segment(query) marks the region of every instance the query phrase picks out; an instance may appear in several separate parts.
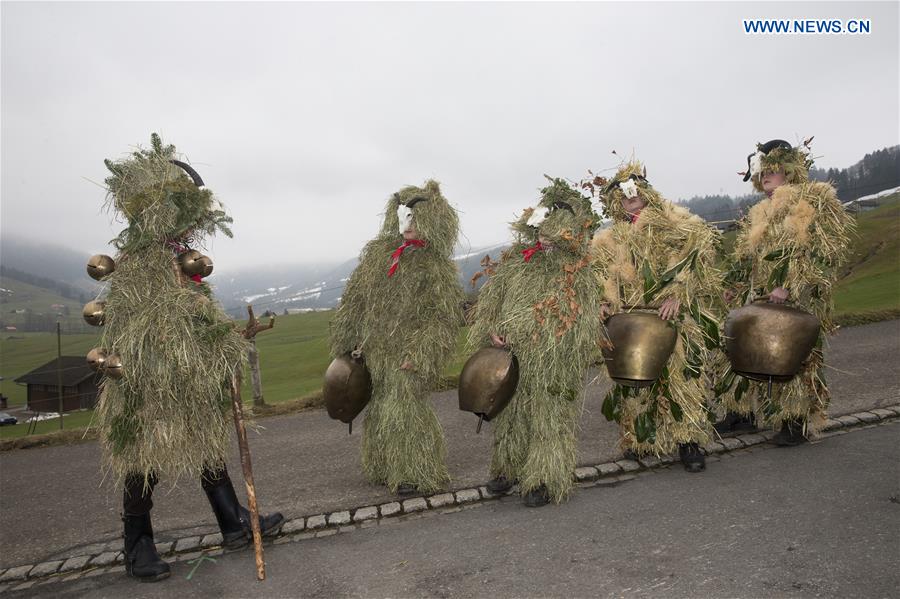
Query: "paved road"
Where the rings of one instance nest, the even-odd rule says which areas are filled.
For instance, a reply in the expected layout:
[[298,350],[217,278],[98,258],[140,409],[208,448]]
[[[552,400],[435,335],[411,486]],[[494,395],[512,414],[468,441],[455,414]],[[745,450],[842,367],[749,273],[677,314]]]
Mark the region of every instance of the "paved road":
[[169,580],[152,585],[137,583],[118,572],[22,592],[25,597],[48,593],[70,597],[264,596],[269,597],[603,597],[895,597],[900,584],[900,482],[898,478],[900,423],[895,422],[826,438],[817,443],[790,449],[773,448],[729,455],[711,463],[707,474],[691,475],[676,467],[649,473],[615,487],[600,486],[579,490],[569,503],[533,510],[511,497],[457,513],[437,515],[267,548],[268,580],[256,582],[251,551],[231,553],[200,565],[188,581],[193,565],[177,563]]
[[[76,445],[0,453],[0,566],[7,567],[86,553],[85,546],[100,541],[112,541],[120,537],[120,493],[112,489],[99,470],[99,450],[95,442]],[[348,437],[345,426],[330,420],[322,410],[262,420],[265,430],[251,437],[255,477],[262,510],[279,510],[292,517],[392,500],[383,488],[370,486],[360,473],[358,432]],[[828,360],[841,368],[828,374],[835,398],[832,413],[838,415],[896,403],[900,395],[900,372],[895,361],[900,349],[900,320],[844,329],[834,339]],[[450,470],[455,488],[483,483],[489,463],[491,434],[488,424],[480,436],[475,434],[475,418],[457,410],[455,390],[431,397],[446,432]],[[191,532],[215,532],[215,522],[197,481],[181,480],[175,488],[163,482],[154,497],[154,526],[159,542]],[[595,464],[616,456],[616,429],[600,415],[600,405],[606,386],[590,385],[580,435],[579,462]],[[243,492],[236,447],[229,462],[240,496]]]

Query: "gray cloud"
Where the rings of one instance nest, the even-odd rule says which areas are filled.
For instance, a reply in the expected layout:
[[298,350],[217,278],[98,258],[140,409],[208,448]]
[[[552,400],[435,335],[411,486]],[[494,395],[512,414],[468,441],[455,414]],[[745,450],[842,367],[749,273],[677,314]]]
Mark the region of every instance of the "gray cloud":
[[[433,177],[443,182],[447,197],[461,210],[463,231],[474,246],[505,239],[512,215],[534,200],[545,173],[572,178],[617,165],[612,149],[644,159],[656,187],[671,198],[723,192],[742,195],[750,190],[736,175],[755,142],[779,136],[794,141],[813,134],[820,166],[846,167],[870,150],[898,143],[898,5],[894,3],[755,3],[397,4],[177,3],[2,4],[2,231],[100,252],[119,227],[100,211],[103,200],[103,158],[119,156],[157,131],[187,154],[235,217],[235,240],[216,240],[211,246],[219,272],[248,265],[260,254],[291,262],[337,261],[353,256],[375,231],[385,199],[400,186]],[[870,36],[747,36],[740,27],[742,18],[870,18],[874,27]]]

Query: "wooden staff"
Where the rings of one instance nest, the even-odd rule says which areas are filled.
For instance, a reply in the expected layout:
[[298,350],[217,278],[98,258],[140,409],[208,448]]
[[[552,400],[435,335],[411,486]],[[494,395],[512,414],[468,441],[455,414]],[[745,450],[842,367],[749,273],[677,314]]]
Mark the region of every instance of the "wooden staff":
[[259,515],[252,469],[251,458],[243,416],[243,412],[240,389],[241,385],[241,374],[238,368],[232,379],[231,391],[233,412],[237,435],[243,473],[246,485],[248,499],[257,573],[257,579],[261,581],[265,579],[265,565],[263,552],[261,532],[259,522]]
[[[265,566],[261,533],[259,522],[259,515],[252,469],[251,456],[247,440],[246,430],[244,422],[241,395],[241,370],[240,365],[236,368],[232,381],[231,389],[233,413],[237,435],[243,473],[247,490],[257,573],[257,578],[261,581],[265,579]],[[270,318],[268,325],[260,325],[253,312],[252,305],[248,305],[249,319],[246,328],[240,332],[244,338],[251,340],[261,331],[271,329],[274,325],[274,317]]]

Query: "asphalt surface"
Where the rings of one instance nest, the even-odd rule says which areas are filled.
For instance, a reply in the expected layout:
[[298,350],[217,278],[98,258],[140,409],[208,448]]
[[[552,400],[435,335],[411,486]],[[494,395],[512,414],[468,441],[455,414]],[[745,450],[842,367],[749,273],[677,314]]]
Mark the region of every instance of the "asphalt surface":
[[[90,553],[90,545],[121,538],[121,492],[112,487],[99,469],[99,447],[92,443],[0,453],[0,568]],[[264,429],[250,438],[258,497],[262,511],[278,510],[292,517],[395,500],[384,488],[371,486],[362,475],[359,460],[359,431],[348,437],[345,425],[329,419],[323,410],[261,420]],[[896,403],[900,397],[900,373],[896,357],[900,348],[900,320],[842,329],[833,341],[827,359],[834,367],[828,375],[834,398],[831,414],[839,415]],[[489,465],[491,436],[488,423],[480,436],[475,434],[475,417],[457,410],[455,390],[431,397],[447,436],[448,461],[454,489],[484,483]],[[153,516],[157,542],[182,536],[216,531],[214,518],[197,481],[181,480],[175,486],[164,480],[155,491]],[[599,407],[606,390],[605,385],[589,385],[580,435],[579,462],[594,464],[618,456],[616,427],[604,420]],[[245,494],[235,445],[228,463],[240,498]]]
[[512,496],[467,510],[380,525],[331,536],[267,547],[267,580],[256,582],[252,551],[219,555],[214,562],[175,564],[170,580],[143,585],[117,572],[8,595],[12,597],[45,594],[70,597],[348,597],[896,597],[900,582],[900,482],[898,478],[900,422],[895,422],[830,437],[798,448],[755,449],[712,460],[705,474],[688,474],[676,465],[614,486],[600,485],[579,490],[568,503],[529,510]]

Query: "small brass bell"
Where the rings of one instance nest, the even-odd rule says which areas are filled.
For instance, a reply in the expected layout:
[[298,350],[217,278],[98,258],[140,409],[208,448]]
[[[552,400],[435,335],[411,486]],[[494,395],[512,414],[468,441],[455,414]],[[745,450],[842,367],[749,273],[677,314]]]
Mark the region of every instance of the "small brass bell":
[[209,257],[203,256],[198,250],[189,250],[178,256],[178,261],[183,273],[190,277],[197,275],[204,277],[212,273],[213,266],[212,261]]
[[119,380],[124,376],[124,367],[121,358],[116,352],[107,356],[105,367],[103,371],[104,375],[112,379]]
[[202,256],[198,250],[188,250],[178,256],[178,261],[183,273],[189,277],[200,274],[202,270],[202,266],[199,261]]
[[108,357],[106,351],[101,348],[93,348],[88,353],[86,357],[87,363],[91,369],[97,372],[102,372],[106,367]]
[[115,271],[116,265],[114,259],[108,255],[98,254],[92,256],[89,260],[86,267],[87,274],[92,278],[99,281],[110,274]]
[[101,326],[104,324],[105,308],[106,303],[103,301],[91,301],[86,304],[83,309],[83,316],[85,321],[92,326]]
[[213,271],[213,262],[208,256],[202,255],[199,261],[202,267],[202,271],[200,273],[201,277],[205,278],[211,275]]

